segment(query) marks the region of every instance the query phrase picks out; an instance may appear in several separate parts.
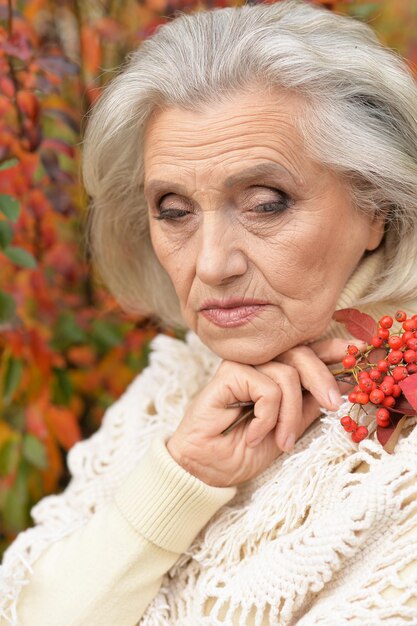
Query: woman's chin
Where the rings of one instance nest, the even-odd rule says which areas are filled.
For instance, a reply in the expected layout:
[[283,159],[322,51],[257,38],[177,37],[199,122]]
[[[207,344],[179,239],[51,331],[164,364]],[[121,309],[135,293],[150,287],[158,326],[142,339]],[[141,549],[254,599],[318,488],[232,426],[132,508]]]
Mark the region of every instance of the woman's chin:
[[260,365],[270,361],[283,352],[293,346],[285,344],[285,340],[280,342],[277,338],[273,339],[260,336],[246,337],[229,337],[226,332],[223,337],[218,337],[208,336],[203,333],[199,335],[202,342],[217,355],[224,360],[228,360],[250,365]]

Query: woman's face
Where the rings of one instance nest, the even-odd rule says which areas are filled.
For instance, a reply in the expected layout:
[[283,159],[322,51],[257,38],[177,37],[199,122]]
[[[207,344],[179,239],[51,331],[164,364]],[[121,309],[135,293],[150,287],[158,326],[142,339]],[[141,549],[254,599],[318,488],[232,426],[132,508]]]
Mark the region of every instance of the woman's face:
[[156,113],[145,130],[145,192],[148,204],[152,243],[158,259],[172,280],[186,322],[213,351],[223,358],[253,365],[268,361],[289,348],[320,336],[328,325],[343,287],[365,251],[376,248],[382,239],[382,224],[367,217],[353,208],[347,187],[340,177],[312,161],[307,154],[295,121],[302,112],[302,99],[292,93],[242,92],[226,102],[211,105],[197,114],[176,107]]

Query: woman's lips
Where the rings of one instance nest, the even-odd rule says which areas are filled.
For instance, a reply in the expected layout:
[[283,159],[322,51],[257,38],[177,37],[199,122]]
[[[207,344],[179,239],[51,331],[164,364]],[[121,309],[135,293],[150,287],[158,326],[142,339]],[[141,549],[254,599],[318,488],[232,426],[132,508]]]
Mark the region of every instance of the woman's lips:
[[227,303],[223,303],[220,305],[212,303],[203,303],[203,307],[200,309],[200,313],[207,319],[219,327],[236,327],[244,324],[257,315],[265,308],[266,303],[245,302],[235,303],[228,301]]

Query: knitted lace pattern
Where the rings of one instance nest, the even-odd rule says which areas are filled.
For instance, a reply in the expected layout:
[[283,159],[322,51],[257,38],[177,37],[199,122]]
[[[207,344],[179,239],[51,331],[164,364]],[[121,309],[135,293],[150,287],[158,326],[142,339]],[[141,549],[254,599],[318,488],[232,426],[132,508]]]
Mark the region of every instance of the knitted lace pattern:
[[[410,565],[417,560],[417,429],[413,429],[400,440],[393,455],[386,453],[378,443],[370,439],[355,445],[339,424],[339,417],[346,412],[346,404],[336,413],[323,412],[324,416],[308,429],[291,455],[283,454],[262,474],[240,486],[234,499],[219,510],[164,577],[158,593],[138,621],[139,626],[377,626],[417,625],[417,610],[409,601],[417,596],[416,572]],[[85,525],[94,513],[110,501],[115,491],[145,453],[155,435],[172,433],[182,418],[187,403],[214,373],[220,362],[193,333],[188,333],[186,342],[160,335],[154,339],[149,367],[136,378],[121,398],[107,410],[100,430],[87,440],[76,444],[67,457],[72,479],[64,493],[44,498],[31,510],[36,526],[21,533],[7,551],[0,569],[0,616],[13,626],[17,626],[16,605],[20,591],[30,578],[32,564],[49,545]],[[363,463],[367,471],[354,473],[354,469]]]

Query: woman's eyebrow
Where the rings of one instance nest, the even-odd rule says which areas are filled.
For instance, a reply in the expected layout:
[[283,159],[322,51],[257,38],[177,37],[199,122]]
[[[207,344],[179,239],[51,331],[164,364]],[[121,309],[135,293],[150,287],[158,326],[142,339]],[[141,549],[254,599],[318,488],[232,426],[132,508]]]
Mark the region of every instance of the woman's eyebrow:
[[[285,167],[276,163],[270,162],[267,162],[246,168],[237,173],[232,175],[225,179],[224,184],[227,187],[232,187],[248,180],[256,180],[258,177],[275,175],[291,179],[292,182],[298,184],[293,174]],[[181,195],[187,195],[187,190],[183,185],[169,181],[165,181],[156,179],[152,179],[144,184],[144,192],[146,196],[150,196],[157,192],[165,192],[177,193]]]
[[257,177],[273,175],[274,176],[278,175],[282,177],[289,178],[295,183],[297,182],[293,174],[285,167],[279,164],[271,162],[266,162],[253,166],[249,167],[229,177],[225,181],[225,187],[232,187],[248,180],[256,179]]
[[187,195],[187,190],[183,185],[171,182],[172,181],[166,181],[154,179],[144,184],[144,192],[145,196],[151,196],[159,192],[165,192],[176,193],[180,195]]

